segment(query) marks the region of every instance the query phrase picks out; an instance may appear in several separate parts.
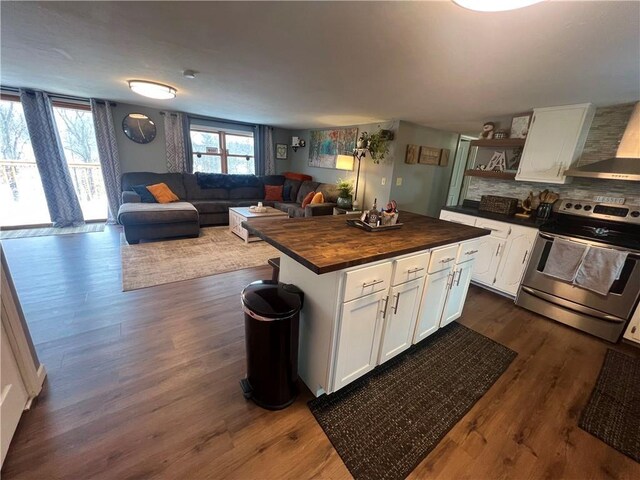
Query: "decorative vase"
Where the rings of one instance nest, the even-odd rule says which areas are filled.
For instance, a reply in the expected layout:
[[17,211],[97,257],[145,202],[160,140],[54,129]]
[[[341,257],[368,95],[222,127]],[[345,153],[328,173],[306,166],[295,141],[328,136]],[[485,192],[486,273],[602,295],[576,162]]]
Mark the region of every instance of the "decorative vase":
[[337,199],[337,206],[340,208],[347,209],[351,209],[352,207],[352,196],[344,197],[339,196]]

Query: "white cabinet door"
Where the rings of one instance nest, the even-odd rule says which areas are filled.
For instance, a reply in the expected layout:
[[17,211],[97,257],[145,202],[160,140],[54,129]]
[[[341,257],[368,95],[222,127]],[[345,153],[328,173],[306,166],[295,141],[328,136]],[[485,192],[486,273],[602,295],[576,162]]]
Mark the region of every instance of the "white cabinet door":
[[1,437],[1,458],[0,465],[4,460],[12,437],[14,433],[26,404],[28,400],[28,394],[23,382],[12,348],[7,338],[4,325],[1,326],[0,352],[1,356],[0,363],[0,395]]
[[581,155],[584,144],[595,110],[591,104],[583,104],[558,107],[535,109],[531,125],[515,180],[551,183],[567,183],[564,173]]
[[455,266],[453,280],[449,292],[442,317],[440,323],[440,327],[443,327],[461,316],[468,291],[474,260]]
[[391,288],[389,296],[389,303],[387,310],[382,337],[382,341],[379,358],[379,363],[382,363],[397,355],[411,346],[419,310],[421,297],[424,284],[424,278],[420,278]]
[[514,227],[501,260],[495,283],[495,288],[515,296],[519,287],[530,254],[538,232],[534,229],[523,227]]
[[343,304],[341,313],[340,328],[338,339],[333,391],[337,390],[375,368],[378,356],[382,323],[382,312],[386,303],[387,291],[371,294]]
[[439,218],[442,220],[473,226],[475,225],[477,219],[472,216],[446,210],[441,210]]
[[420,310],[413,340],[413,343],[417,343],[436,331],[439,327],[448,289],[448,284],[451,277],[452,268],[435,273],[427,275],[422,295]]
[[506,240],[489,236],[484,236],[479,239],[477,245],[478,253],[476,254],[472,277],[474,281],[492,286],[494,282],[502,254],[505,248]]

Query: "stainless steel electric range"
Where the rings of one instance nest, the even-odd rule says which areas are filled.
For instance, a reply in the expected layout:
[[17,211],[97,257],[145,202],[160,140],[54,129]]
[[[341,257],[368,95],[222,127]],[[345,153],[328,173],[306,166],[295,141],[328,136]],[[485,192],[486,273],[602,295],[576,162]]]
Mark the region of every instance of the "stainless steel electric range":
[[[640,294],[640,206],[614,205],[576,200],[564,200],[551,220],[541,226],[516,299],[516,304],[557,321],[587,332],[611,342],[617,342],[637,307]],[[547,275],[543,273],[553,242],[559,238],[585,244],[629,252],[618,279],[614,281],[605,296]]]

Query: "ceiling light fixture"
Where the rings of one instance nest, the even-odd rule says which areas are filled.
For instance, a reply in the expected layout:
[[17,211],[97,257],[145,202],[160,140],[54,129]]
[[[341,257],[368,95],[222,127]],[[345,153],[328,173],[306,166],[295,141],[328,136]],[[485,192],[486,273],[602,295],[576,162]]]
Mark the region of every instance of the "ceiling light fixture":
[[538,3],[544,0],[451,0],[456,4],[464,8],[471,10],[483,12],[494,12],[512,10],[529,6]]
[[140,80],[129,80],[128,83],[131,90],[136,93],[150,98],[159,99],[171,99],[175,98],[177,91],[174,87],[158,83]]

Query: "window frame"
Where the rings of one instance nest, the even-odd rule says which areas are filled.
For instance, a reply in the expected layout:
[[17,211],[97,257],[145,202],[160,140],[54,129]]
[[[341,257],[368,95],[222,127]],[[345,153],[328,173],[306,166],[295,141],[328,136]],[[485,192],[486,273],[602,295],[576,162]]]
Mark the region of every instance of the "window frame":
[[[205,155],[220,157],[221,171],[222,174],[228,174],[228,162],[229,158],[240,158],[246,161],[253,161],[254,169],[254,175],[256,171],[255,156],[255,136],[253,132],[247,131],[225,130],[225,129],[196,124],[192,124],[189,129],[190,134],[194,132],[214,134],[218,135],[219,153],[212,153],[196,151],[192,148],[191,155],[196,155],[200,156]],[[226,145],[226,136],[228,135],[251,138],[253,141],[254,154],[250,155],[230,154]],[[206,173],[219,173],[217,172],[203,172]]]

